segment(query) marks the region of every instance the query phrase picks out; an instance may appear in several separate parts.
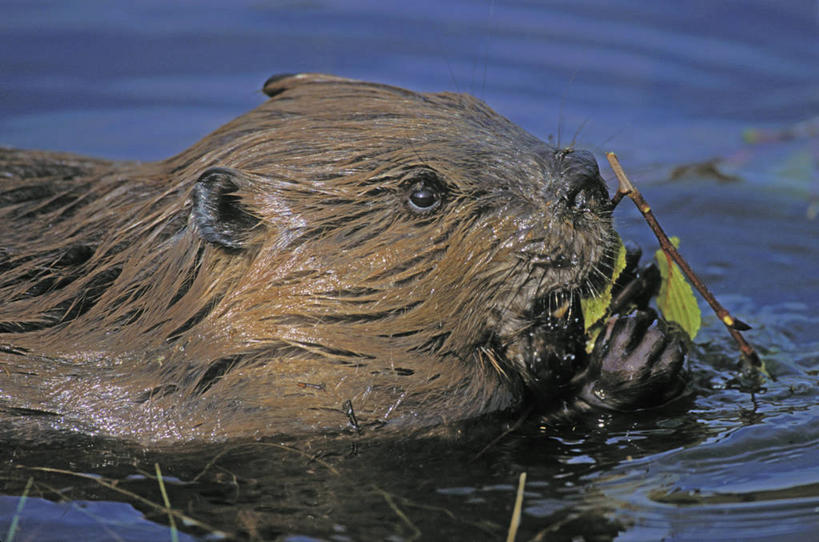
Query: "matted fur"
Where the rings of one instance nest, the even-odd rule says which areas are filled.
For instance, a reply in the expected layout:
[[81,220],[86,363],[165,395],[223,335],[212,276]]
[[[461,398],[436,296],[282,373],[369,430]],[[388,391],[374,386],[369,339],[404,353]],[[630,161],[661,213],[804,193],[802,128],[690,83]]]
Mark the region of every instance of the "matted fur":
[[[547,395],[550,383],[530,373],[545,353],[524,353],[556,302],[600,284],[610,273],[614,237],[606,205],[572,208],[566,179],[580,174],[600,178],[593,160],[586,154],[549,147],[466,94],[417,94],[397,88],[315,75],[271,79],[265,90],[273,97],[170,160],[147,164],[107,162],[54,153],[0,150],[0,334],[0,413],[23,428],[34,416],[48,427],[119,436],[148,443],[343,429],[349,422],[342,406],[349,399],[362,426],[423,427],[520,405],[526,387],[540,386]],[[191,194],[198,178],[211,167],[229,168],[235,175],[239,205],[258,220],[237,251],[204,241],[191,214]],[[418,171],[432,171],[447,190],[439,209],[427,214],[414,212],[407,205],[407,184]]]

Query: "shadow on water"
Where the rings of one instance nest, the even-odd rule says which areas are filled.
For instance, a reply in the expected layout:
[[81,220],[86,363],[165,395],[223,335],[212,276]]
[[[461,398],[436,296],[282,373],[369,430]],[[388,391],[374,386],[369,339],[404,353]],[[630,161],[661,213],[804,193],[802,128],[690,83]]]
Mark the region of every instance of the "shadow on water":
[[[495,422],[456,438],[389,441],[373,441],[353,436],[293,442],[250,442],[152,453],[117,443],[78,439],[6,447],[2,453],[3,479],[7,493],[20,494],[30,484],[20,518],[21,540],[63,540],[66,527],[76,520],[86,533],[114,532],[123,539],[136,539],[148,532],[148,521],[167,525],[168,519],[153,466],[159,463],[170,503],[181,514],[202,523],[198,525],[177,515],[176,524],[193,535],[214,538],[241,536],[256,539],[305,536],[339,539],[497,539],[505,537],[514,502],[518,472],[529,471],[525,495],[526,515],[519,539],[557,535],[607,538],[626,528],[613,514],[611,503],[601,506],[600,491],[589,489],[585,480],[614,465],[689,445],[704,438],[703,428],[692,420],[672,420],[654,413],[629,420],[591,419],[578,426],[549,428],[532,423],[479,454],[501,427]],[[17,511],[18,499],[0,498],[0,525],[6,524]],[[114,502],[128,502],[142,513],[128,514]],[[111,501],[108,506],[94,505],[93,501]],[[155,523],[153,533],[163,532]]]

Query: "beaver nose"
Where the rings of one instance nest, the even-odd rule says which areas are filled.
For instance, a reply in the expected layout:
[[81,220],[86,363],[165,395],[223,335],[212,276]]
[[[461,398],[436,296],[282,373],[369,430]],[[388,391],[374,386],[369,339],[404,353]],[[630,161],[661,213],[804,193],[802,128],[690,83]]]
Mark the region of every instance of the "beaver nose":
[[606,188],[599,176],[595,177],[587,176],[572,178],[565,196],[569,206],[574,209],[581,211],[587,211],[599,209],[607,199]]
[[565,187],[564,198],[568,206],[579,211],[590,211],[602,209],[608,200],[608,191],[600,175],[598,166],[592,154],[586,151],[563,151],[562,179]]

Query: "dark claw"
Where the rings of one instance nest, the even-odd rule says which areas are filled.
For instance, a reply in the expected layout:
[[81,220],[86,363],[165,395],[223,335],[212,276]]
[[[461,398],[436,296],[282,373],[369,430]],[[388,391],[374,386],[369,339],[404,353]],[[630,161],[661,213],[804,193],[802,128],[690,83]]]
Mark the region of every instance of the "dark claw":
[[581,398],[591,405],[614,410],[630,410],[648,408],[666,403],[681,394],[686,384],[684,365],[686,350],[686,338],[682,332],[657,317],[655,312],[649,310],[610,319],[598,338],[590,358],[586,381],[580,393]]
[[632,241],[625,241],[624,245],[626,249],[626,266],[623,273],[632,273],[636,272],[639,261],[642,255],[642,251],[641,247]]

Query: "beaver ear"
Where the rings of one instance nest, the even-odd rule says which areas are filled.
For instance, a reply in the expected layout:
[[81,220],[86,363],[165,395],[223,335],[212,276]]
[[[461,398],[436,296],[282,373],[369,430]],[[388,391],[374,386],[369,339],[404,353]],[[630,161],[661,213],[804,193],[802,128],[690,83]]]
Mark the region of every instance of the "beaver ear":
[[276,74],[267,79],[263,86],[263,92],[271,98],[285,91],[296,86],[311,83],[348,82],[355,82],[355,80],[332,75],[316,73],[308,73],[294,74],[287,73],[283,74]]
[[207,241],[225,248],[237,250],[244,248],[247,236],[250,230],[260,222],[259,218],[250,213],[242,203],[239,194],[244,180],[239,172],[226,168],[217,167],[206,170],[198,179],[192,193],[192,203],[191,218],[200,236]]

